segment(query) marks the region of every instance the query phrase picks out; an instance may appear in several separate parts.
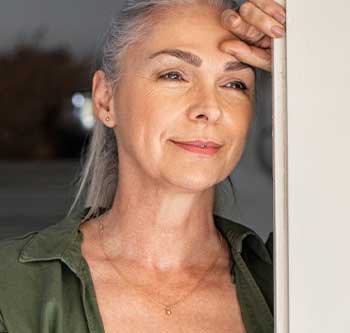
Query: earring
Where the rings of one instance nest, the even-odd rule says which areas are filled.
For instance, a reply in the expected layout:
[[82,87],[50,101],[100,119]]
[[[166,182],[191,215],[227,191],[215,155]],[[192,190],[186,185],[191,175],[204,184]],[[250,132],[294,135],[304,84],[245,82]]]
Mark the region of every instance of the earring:
[[107,122],[110,121],[110,117],[108,115],[105,119]]

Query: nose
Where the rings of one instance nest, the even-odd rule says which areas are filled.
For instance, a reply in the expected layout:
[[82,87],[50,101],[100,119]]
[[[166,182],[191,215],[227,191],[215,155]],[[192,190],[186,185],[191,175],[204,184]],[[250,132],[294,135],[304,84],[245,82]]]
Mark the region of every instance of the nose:
[[193,104],[191,106],[188,111],[188,115],[191,120],[196,121],[214,123],[218,122],[222,115],[222,111],[220,108],[219,102],[214,90],[207,87],[208,88],[203,88],[199,91],[193,96],[194,100]]

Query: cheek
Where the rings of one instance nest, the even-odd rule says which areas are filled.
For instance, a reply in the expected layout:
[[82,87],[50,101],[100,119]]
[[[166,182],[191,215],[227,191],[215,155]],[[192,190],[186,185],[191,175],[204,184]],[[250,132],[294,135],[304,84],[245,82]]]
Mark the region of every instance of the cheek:
[[234,166],[240,158],[244,150],[247,139],[250,132],[251,127],[254,114],[252,103],[246,102],[239,105],[236,103],[236,107],[231,109],[230,112],[227,112],[228,117],[227,124],[227,135],[229,143],[229,160],[230,168]]
[[132,150],[136,150],[141,154],[145,154],[154,157],[158,156],[160,151],[160,145],[162,134],[169,127],[172,122],[171,115],[171,102],[161,94],[152,86],[145,84],[128,84],[125,88],[120,90],[117,102],[115,106],[115,111],[117,118],[117,131],[122,142],[127,146],[133,146]]
[[251,126],[253,119],[255,115],[254,106],[252,100],[246,95],[244,96],[240,96],[236,98],[228,99],[225,100],[225,113],[227,117],[227,123],[231,138],[244,138],[249,130]]

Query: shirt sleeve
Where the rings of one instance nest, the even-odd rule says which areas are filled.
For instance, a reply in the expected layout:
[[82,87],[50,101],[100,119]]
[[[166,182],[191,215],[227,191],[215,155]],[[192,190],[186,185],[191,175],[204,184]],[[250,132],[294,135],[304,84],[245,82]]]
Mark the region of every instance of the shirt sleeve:
[[0,310],[0,333],[8,333],[8,332],[5,326],[4,321]]

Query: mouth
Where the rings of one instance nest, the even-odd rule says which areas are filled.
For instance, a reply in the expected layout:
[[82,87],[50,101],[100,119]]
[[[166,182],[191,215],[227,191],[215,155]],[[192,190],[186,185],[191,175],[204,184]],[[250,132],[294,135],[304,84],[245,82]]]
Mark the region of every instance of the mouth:
[[176,143],[178,143],[195,146],[198,147],[204,148],[208,147],[213,148],[218,148],[222,146],[222,144],[220,144],[214,141],[195,140],[187,141],[180,141],[170,140]]
[[200,140],[186,141],[179,141],[169,140],[179,147],[185,150],[193,153],[197,153],[205,155],[212,155],[217,154],[218,150],[223,146],[213,141],[204,141]]

